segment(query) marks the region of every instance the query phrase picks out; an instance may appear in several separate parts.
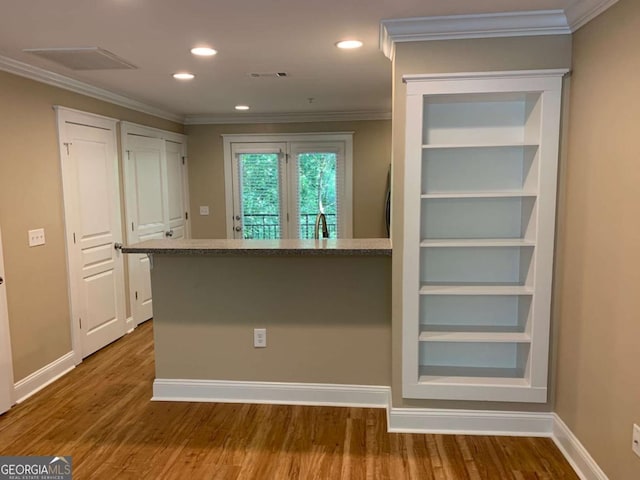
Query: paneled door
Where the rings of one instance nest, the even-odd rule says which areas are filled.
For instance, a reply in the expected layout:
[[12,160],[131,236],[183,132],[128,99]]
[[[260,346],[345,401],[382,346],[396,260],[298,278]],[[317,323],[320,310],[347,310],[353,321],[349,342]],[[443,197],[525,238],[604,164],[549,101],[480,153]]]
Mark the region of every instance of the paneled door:
[[74,336],[74,351],[83,358],[112,342],[124,334],[126,324],[123,256],[117,247],[122,241],[118,165],[116,150],[115,121],[110,119],[59,108],[58,113],[63,181],[71,305]]
[[[127,225],[127,233],[128,243],[165,238],[165,219],[168,206],[164,186],[166,175],[166,169],[164,163],[164,143],[163,139],[132,135],[126,135],[127,148],[125,160],[126,164],[127,200],[130,221]],[[150,275],[150,261],[146,254],[129,256],[129,272],[132,313],[136,325],[152,318],[152,297]]]
[[[127,243],[131,244],[153,239],[176,239],[189,238],[188,210],[188,192],[185,138],[181,135],[123,122],[121,131],[123,147],[126,208],[127,216],[126,225]],[[150,271],[151,264],[147,255],[128,255],[129,277],[129,289],[133,321],[137,325],[153,317]]]
[[187,207],[186,188],[187,180],[184,165],[185,158],[184,153],[184,144],[175,142],[170,140],[165,140],[165,147],[167,178],[167,200],[168,204],[166,225],[171,239],[178,239],[187,238]]
[[13,384],[12,357],[9,330],[6,288],[6,279],[4,269],[1,233],[0,231],[0,414],[6,412],[12,406]]

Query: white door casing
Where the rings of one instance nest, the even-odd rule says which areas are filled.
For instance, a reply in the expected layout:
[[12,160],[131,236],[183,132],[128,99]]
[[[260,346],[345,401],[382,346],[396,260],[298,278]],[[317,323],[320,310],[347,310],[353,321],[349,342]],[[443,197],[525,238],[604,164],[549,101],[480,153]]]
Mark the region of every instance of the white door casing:
[[126,321],[123,256],[114,246],[122,241],[116,130],[116,120],[63,108],[56,107],[58,121],[65,213],[65,223],[73,348],[76,362],[112,342],[124,334]]
[[[186,138],[182,135],[125,122],[121,123],[121,135],[123,155],[126,211],[126,235],[127,245],[151,239],[177,238],[190,238],[186,146]],[[150,272],[150,263],[147,255],[128,255],[130,306],[134,324],[137,325],[153,317]]]
[[13,395],[14,391],[13,374],[12,357],[9,327],[6,288],[7,280],[5,275],[3,259],[1,231],[0,232],[0,414],[6,412],[10,408],[13,403]]

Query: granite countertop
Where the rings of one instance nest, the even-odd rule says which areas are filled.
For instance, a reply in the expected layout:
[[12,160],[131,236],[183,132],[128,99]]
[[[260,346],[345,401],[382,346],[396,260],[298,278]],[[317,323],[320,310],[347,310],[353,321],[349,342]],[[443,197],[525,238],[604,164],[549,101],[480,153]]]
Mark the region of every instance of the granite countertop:
[[200,239],[178,240],[150,240],[122,247],[122,252],[133,254],[145,253],[175,255],[188,255],[195,256],[199,255],[216,256],[228,255],[279,256],[320,256],[324,255],[361,256],[390,256],[392,252],[390,239],[385,238],[376,238],[372,239],[342,239],[308,240],[289,239],[275,240]]

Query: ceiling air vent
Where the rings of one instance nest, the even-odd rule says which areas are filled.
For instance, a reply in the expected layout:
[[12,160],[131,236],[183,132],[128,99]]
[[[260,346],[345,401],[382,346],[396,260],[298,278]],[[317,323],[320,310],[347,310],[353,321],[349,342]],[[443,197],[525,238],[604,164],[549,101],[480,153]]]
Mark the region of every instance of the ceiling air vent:
[[285,72],[268,72],[264,73],[251,73],[248,75],[254,78],[279,78],[286,77],[289,75]]
[[50,48],[28,49],[22,50],[41,57],[73,70],[100,70],[123,69],[136,69],[137,67],[112,53],[98,47],[85,47],[81,48]]

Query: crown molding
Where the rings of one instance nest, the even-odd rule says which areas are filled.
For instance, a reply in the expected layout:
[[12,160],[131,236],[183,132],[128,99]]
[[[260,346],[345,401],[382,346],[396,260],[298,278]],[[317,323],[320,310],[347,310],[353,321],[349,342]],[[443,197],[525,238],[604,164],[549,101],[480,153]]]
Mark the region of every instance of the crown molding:
[[574,32],[618,2],[618,0],[577,0],[565,10],[566,15],[572,32]]
[[157,108],[138,101],[74,79],[0,55],[0,70],[53,86],[67,90],[114,104],[143,113],[179,123],[183,123],[184,117],[180,115]]
[[553,35],[571,34],[571,30],[563,10],[541,10],[539,11],[511,12],[488,14],[422,17],[382,20],[380,27],[380,48],[388,58],[393,59],[396,43],[456,39],[505,37],[524,36]]
[[321,122],[374,120],[391,120],[391,112],[383,111],[357,111],[355,112],[315,112],[295,113],[273,114],[258,114],[248,115],[244,114],[214,115],[187,115],[184,120],[184,125],[226,124],[281,123],[298,123]]

